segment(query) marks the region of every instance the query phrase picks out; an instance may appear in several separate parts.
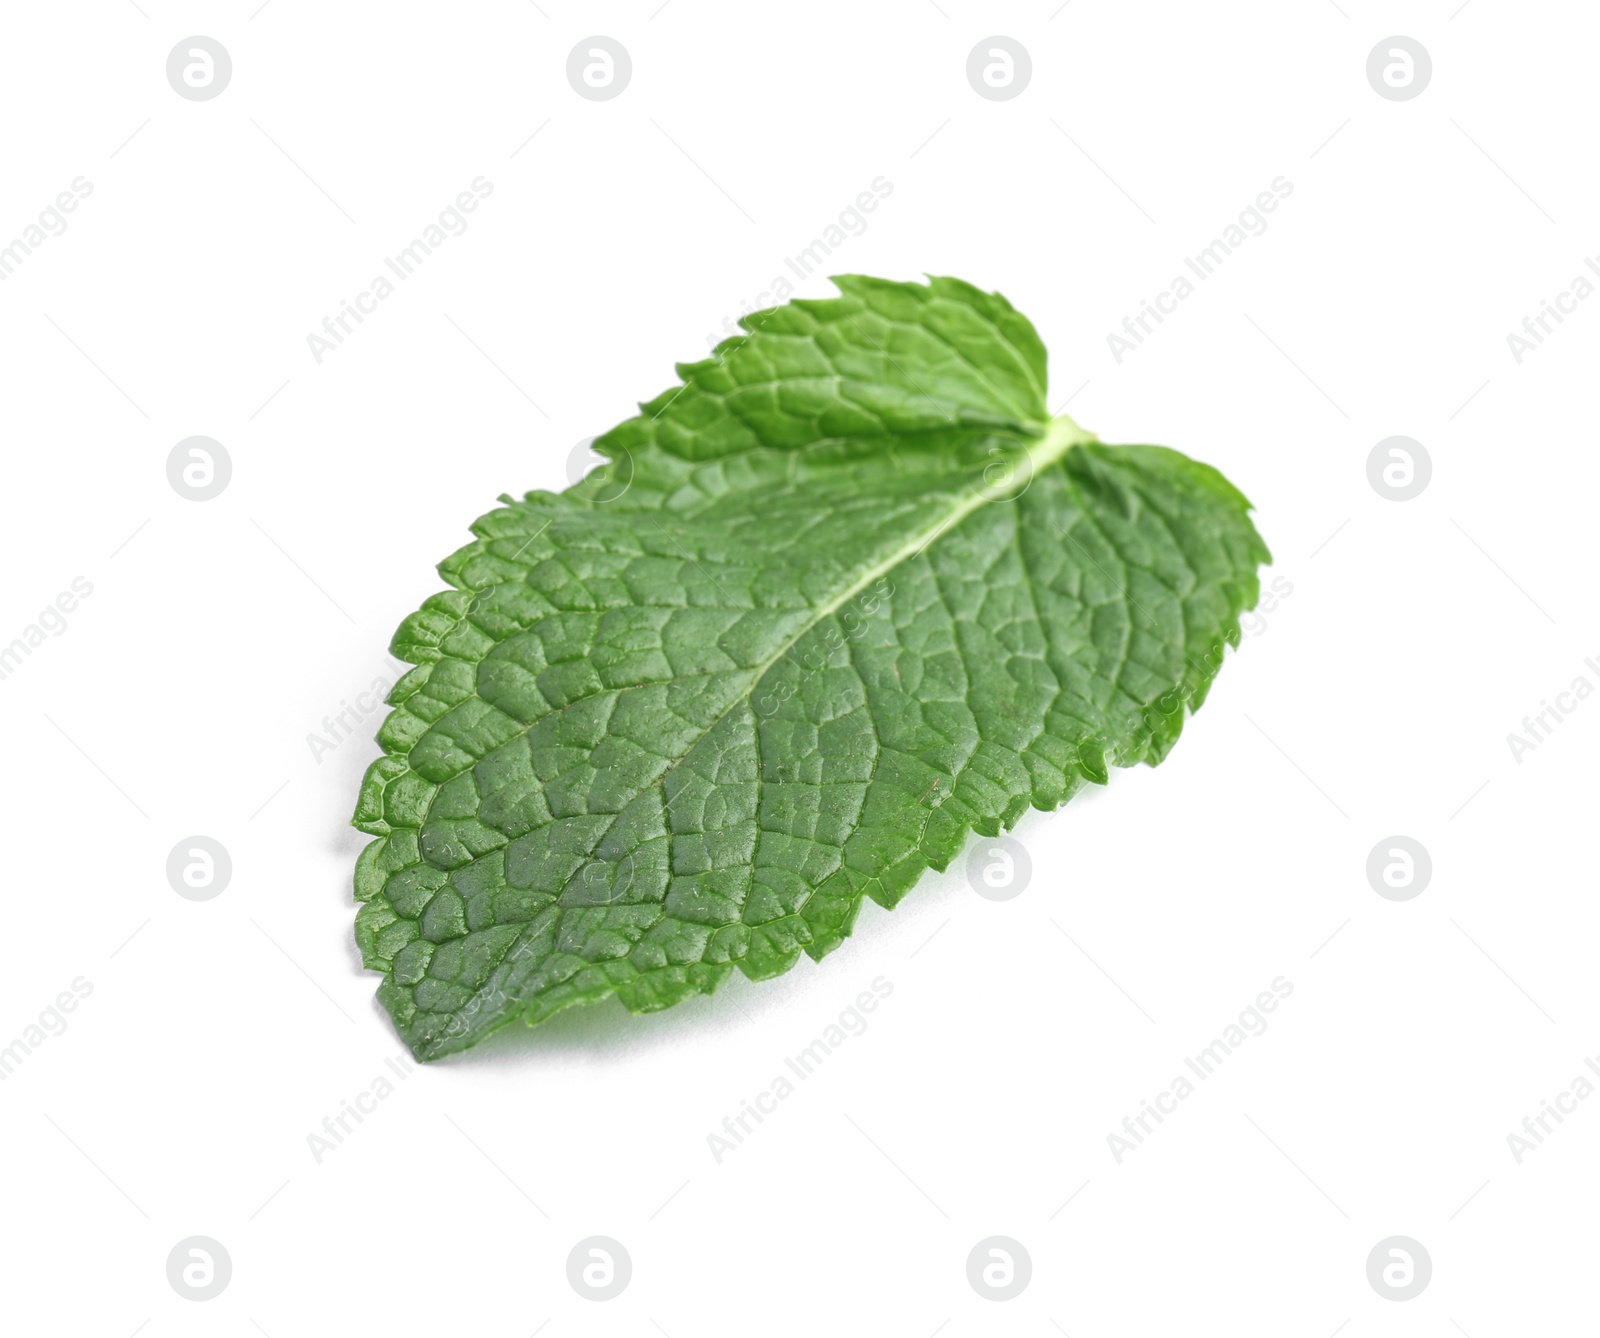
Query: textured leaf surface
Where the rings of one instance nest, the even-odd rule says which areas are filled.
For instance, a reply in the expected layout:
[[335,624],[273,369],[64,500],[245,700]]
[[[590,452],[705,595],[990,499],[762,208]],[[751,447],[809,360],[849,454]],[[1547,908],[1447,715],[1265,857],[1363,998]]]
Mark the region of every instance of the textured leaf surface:
[[565,1006],[617,996],[630,1011],[654,1011],[716,988],[735,968],[761,979],[828,952],[848,935],[866,897],[891,908],[929,867],[944,869],[974,831],[994,835],[1032,806],[1050,810],[1115,765],[1159,762],[1206,691],[1270,560],[1241,495],[1215,471],[1163,447],[1105,445],[1045,408],[1046,353],[1033,327],[1002,298],[946,278],[919,285],[843,276],[838,297],[759,312],[709,360],[678,367],[683,382],[595,443],[611,463],[563,494],[531,493],[479,519],[471,542],[439,567],[449,587],[402,624],[391,649],[414,666],[395,687],[354,823],[375,838],[357,863],[357,938],[367,965],[386,974],[378,995],[419,1058],[462,1050],[518,1016],[533,1024]]

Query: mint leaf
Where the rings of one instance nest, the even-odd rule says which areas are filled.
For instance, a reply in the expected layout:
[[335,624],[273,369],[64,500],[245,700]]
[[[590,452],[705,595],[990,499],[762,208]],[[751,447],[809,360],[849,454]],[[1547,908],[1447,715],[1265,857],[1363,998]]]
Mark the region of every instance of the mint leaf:
[[357,938],[367,966],[386,973],[378,995],[419,1059],[463,1050],[518,1016],[533,1024],[568,1006],[613,996],[638,1013],[713,991],[736,968],[759,980],[832,950],[849,934],[866,897],[892,908],[928,867],[943,869],[975,831],[993,836],[1031,806],[1052,809],[1115,766],[1160,762],[1207,691],[1270,556],[1248,518],[1249,503],[1214,470],[1163,447],[1106,445],[1045,407],[1046,353],[1033,327],[1002,298],[945,277],[921,285],[850,276],[835,279],[842,296],[755,313],[710,359],[678,367],[682,382],[595,443],[609,464],[563,494],[531,493],[479,519],[474,540],[439,567],[451,590],[431,598],[398,629],[391,651],[414,666],[395,687],[354,823],[375,837],[356,866]]

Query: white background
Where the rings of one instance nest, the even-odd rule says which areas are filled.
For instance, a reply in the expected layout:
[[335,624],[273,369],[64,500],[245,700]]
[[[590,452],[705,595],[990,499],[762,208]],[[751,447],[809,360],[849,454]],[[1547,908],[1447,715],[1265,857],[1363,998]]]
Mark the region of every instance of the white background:
[[[1505,340],[1600,249],[1593,153],[1600,19],[1588,5],[1302,0],[1234,4],[939,1],[344,4],[82,0],[5,8],[0,93],[6,127],[0,237],[17,237],[79,175],[94,191],[0,286],[5,439],[0,644],[82,576],[94,591],[1,685],[7,832],[0,1046],[82,977],[93,993],[0,1083],[6,1331],[59,1334],[737,1334],[1520,1334],[1590,1322],[1600,1099],[1585,1102],[1518,1164],[1506,1140],[1600,1055],[1592,825],[1598,699],[1517,762],[1506,737],[1600,656],[1593,596],[1596,301],[1517,364]],[[1007,903],[976,897],[960,868],[929,878],[892,915],[868,905],[854,939],[824,962],[647,1018],[583,1009],[415,1072],[319,1165],[306,1140],[402,1051],[351,943],[352,804],[379,717],[317,759],[307,736],[392,665],[387,640],[498,493],[563,487],[572,444],[627,417],[881,175],[894,191],[824,268],[904,278],[947,272],[1009,296],[1051,349],[1052,400],[1107,440],[1167,442],[1218,466],[1251,497],[1289,595],[1257,620],[1168,762],[1021,824],[1033,880]],[[1280,175],[1294,190],[1249,242],[1120,365],[1105,340]],[[305,339],[479,175],[493,195],[320,366]],[[1119,1165],[1106,1141],[1279,975],[1294,991],[1257,1035]],[[706,1141],[880,975],[894,991],[855,1035],[719,1165]],[[614,101],[584,101],[565,80],[567,52],[596,32],[628,48],[634,77]],[[166,54],[191,33],[221,41],[235,69],[221,97],[188,102],[166,83]],[[633,1281],[605,1305],[579,1297],[564,1276],[571,1246],[596,1233],[626,1245]],[[1435,69],[1420,98],[1388,102],[1366,81],[1367,52],[1392,33],[1422,42]],[[166,882],[167,852],[194,833],[228,848],[233,880],[214,901],[181,900]],[[995,32],[1028,48],[1033,80],[1013,101],[980,99],[964,75],[969,50]],[[194,433],[225,444],[234,477],[215,501],[186,501],[166,482],[167,453]],[[1393,833],[1423,842],[1435,867],[1422,896],[1391,903],[1367,883],[1367,853]],[[1423,442],[1434,473],[1421,497],[1397,504],[1368,485],[1367,454],[1393,433]],[[1034,1276],[1018,1299],[995,1304],[967,1283],[967,1252],[991,1234],[1022,1242]],[[168,1286],[167,1253],[191,1234],[220,1240],[234,1265],[227,1290],[198,1304]],[[1424,1243],[1434,1277],[1417,1299],[1395,1303],[1367,1283],[1368,1251],[1397,1233]]]

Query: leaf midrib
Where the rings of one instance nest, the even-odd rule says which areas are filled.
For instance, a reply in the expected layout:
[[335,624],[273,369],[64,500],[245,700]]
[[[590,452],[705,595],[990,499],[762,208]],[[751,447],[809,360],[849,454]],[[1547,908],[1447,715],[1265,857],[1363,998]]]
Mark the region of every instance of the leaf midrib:
[[[995,482],[958,500],[944,517],[865,570],[852,584],[812,612],[811,616],[791,638],[751,671],[747,686],[741,689],[727,709],[696,735],[694,741],[651,783],[651,787],[664,783],[665,777],[688,757],[742,703],[755,694],[766,675],[787,656],[804,637],[883,576],[924,551],[986,503],[1004,498],[1013,485],[1008,482]],[[1098,440],[1064,414],[1050,420],[1044,433],[1027,447],[1025,457],[1030,479],[1061,460],[1071,448]],[[481,996],[495,988],[494,977],[537,919],[538,914],[522,924],[517,935],[510,940],[489,976],[462,1008],[448,1014],[456,1018]],[[591,847],[590,859],[625,811],[627,804],[614,813]],[[560,899],[572,882],[568,880],[555,894],[555,899],[546,909],[568,910]],[[489,1033],[513,1020],[515,1013],[493,1021]],[[571,701],[559,709],[565,710],[578,703]]]

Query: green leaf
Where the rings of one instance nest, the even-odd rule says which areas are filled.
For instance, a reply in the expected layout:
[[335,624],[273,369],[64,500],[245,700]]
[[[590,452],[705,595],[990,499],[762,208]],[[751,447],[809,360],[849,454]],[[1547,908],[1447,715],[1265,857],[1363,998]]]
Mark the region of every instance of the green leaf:
[[1003,298],[944,277],[923,285],[845,276],[837,299],[794,302],[753,316],[707,360],[678,367],[682,382],[595,443],[609,463],[563,494],[534,492],[479,519],[474,540],[439,567],[451,590],[428,599],[397,631],[392,653],[416,666],[396,684],[354,820],[373,840],[356,866],[357,938],[367,965],[386,974],[378,995],[420,1059],[461,1051],[518,1016],[533,1024],[568,1006],[616,997],[632,1012],[654,1011],[714,990],[735,969],[762,980],[840,945],[867,898],[892,908],[928,868],[943,869],[975,831],[993,836],[1032,806],[1050,810],[1114,766],[1159,762],[1207,691],[1270,557],[1248,518],[1249,504],[1218,472],[1163,447],[1106,445],[1046,407],[1046,353],[1032,325]]

